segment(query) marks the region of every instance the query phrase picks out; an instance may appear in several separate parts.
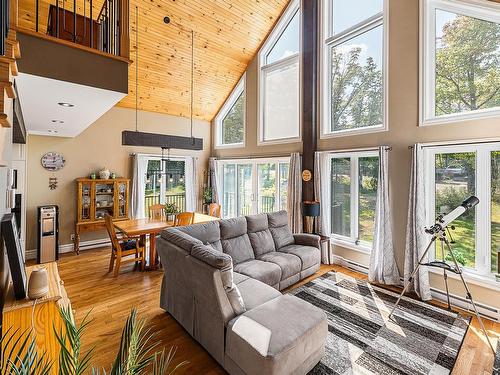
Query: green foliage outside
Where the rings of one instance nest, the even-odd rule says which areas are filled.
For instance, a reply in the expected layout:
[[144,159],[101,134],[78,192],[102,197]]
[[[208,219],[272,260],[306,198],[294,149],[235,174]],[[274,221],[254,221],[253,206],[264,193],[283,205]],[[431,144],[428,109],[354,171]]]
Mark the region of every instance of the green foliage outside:
[[436,57],[436,103],[435,107],[436,115],[444,115],[489,108],[500,106],[500,24],[486,21],[471,17],[459,15],[444,25],[442,32],[442,38],[437,40]]
[[331,82],[332,86],[331,95],[332,130],[336,131],[378,125],[382,124],[383,120],[383,110],[382,106],[383,98],[382,70],[377,65],[372,57],[368,57],[365,61],[361,61],[362,53],[362,47],[355,47],[346,52],[336,48],[332,50],[331,64],[332,68],[331,73]]
[[243,142],[244,120],[244,114],[245,92],[243,92],[236,101],[222,122],[222,138],[223,144],[232,144],[239,143]]

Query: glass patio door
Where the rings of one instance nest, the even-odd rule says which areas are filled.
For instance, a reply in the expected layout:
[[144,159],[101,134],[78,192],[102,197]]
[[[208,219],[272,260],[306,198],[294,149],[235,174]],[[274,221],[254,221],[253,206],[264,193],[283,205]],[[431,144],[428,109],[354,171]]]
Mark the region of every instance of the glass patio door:
[[287,189],[288,174],[289,164],[288,159],[272,159],[268,161],[256,160],[234,161],[226,161],[219,163],[219,178],[221,179],[222,195],[222,216],[225,218],[262,213],[266,213],[286,209]]
[[[185,160],[171,159],[163,162],[163,169],[159,158],[149,158],[147,161],[147,168],[145,184],[145,216],[147,217],[149,213],[149,207],[155,204],[173,204],[178,212],[182,212],[186,210],[185,167]],[[164,173],[156,173],[162,169]]]

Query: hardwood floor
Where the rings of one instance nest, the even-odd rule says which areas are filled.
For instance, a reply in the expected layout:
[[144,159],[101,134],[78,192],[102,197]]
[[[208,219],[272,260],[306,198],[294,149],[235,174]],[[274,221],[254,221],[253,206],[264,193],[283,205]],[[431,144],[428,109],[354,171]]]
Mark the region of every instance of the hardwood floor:
[[[117,350],[122,328],[131,308],[137,307],[140,317],[147,319],[152,331],[157,333],[160,348],[176,347],[177,351],[174,362],[189,361],[189,365],[184,367],[178,374],[224,374],[224,371],[196,341],[168,314],[159,308],[159,294],[162,275],[162,270],[142,272],[132,270],[133,266],[125,266],[117,278],[107,273],[110,249],[84,250],[80,255],[68,254],[63,255],[59,262],[60,275],[65,284],[78,324],[89,311],[93,321],[84,338],[84,350],[96,347],[92,363],[97,367],[109,369]],[[453,374],[472,374],[491,375],[494,358],[479,330],[479,324],[474,318],[461,349]],[[305,280],[300,284],[331,270],[336,270],[358,278],[366,279],[366,276],[337,266],[322,266],[318,273]],[[500,324],[485,319],[486,327],[496,346],[500,334]]]

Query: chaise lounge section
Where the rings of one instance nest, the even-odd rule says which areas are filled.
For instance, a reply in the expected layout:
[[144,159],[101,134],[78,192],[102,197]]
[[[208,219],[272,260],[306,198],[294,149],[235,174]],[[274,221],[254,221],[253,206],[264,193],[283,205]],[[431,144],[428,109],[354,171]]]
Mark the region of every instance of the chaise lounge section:
[[328,328],[325,315],[323,311],[291,295],[282,295],[279,291],[316,272],[320,265],[319,236],[303,234],[292,234],[288,226],[288,220],[286,210],[274,213],[248,216],[164,230],[157,242],[157,248],[165,269],[161,292],[160,305],[176,319],[230,374],[305,374],[322,358]]

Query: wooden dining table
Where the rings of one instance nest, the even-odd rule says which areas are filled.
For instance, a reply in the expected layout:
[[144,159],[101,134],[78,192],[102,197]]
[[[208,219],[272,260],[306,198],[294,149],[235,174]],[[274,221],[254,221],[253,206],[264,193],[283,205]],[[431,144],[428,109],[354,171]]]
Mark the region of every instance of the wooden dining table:
[[[145,219],[132,219],[115,222],[114,225],[117,230],[127,236],[142,236],[144,244],[149,239],[149,258],[145,268],[149,270],[156,269],[155,258],[156,260],[155,238],[162,230],[174,226],[174,221],[170,221],[144,218]],[[219,220],[219,218],[195,212],[194,220],[193,224]]]

